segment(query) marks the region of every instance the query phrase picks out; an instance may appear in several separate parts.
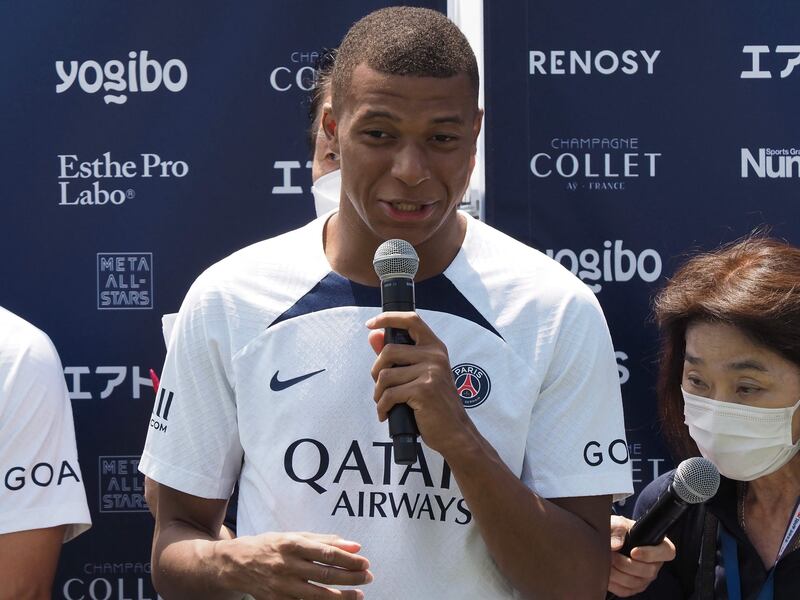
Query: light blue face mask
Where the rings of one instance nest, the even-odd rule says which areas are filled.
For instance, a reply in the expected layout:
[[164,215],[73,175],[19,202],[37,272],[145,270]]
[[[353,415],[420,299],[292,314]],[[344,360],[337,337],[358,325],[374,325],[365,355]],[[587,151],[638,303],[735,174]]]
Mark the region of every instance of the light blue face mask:
[[331,211],[338,209],[339,205],[341,185],[341,171],[337,169],[318,178],[311,189],[314,198],[316,214],[318,217]]
[[683,390],[685,422],[693,439],[704,457],[711,461],[725,477],[741,481],[750,481],[775,472],[791,460],[800,449],[800,440],[794,445],[792,441],[792,420],[795,412],[800,405],[800,400],[791,407],[781,408],[762,408],[715,400],[691,394]]

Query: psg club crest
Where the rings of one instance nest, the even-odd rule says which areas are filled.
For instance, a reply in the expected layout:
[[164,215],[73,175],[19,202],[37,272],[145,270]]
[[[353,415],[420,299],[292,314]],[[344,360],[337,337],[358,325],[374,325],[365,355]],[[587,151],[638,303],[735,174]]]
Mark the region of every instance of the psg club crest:
[[491,388],[491,383],[489,378],[485,371],[480,367],[476,365],[468,363],[463,363],[452,368],[454,378],[457,391],[464,407],[468,409],[476,407],[483,403],[488,398]]

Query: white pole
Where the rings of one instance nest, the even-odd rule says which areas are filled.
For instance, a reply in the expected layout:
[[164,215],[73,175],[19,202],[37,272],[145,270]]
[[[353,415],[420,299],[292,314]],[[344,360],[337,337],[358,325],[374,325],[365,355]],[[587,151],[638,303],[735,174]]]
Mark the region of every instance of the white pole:
[[[471,45],[476,57],[480,76],[479,106],[484,108],[484,85],[483,0],[447,0],[447,15],[462,31]],[[485,216],[485,160],[484,139],[485,121],[477,142],[477,150],[476,163],[464,201],[464,209],[484,221]]]

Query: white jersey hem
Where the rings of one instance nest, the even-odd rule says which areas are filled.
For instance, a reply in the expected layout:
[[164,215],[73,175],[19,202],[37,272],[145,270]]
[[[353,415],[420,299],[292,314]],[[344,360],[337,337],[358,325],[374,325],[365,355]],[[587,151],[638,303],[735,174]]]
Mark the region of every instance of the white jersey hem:
[[192,472],[154,457],[145,451],[142,455],[138,470],[158,483],[188,494],[207,499],[229,499],[231,491],[235,483],[234,479],[213,478]]
[[16,533],[24,531],[54,527],[63,525],[67,526],[63,541],[65,543],[91,528],[91,519],[86,504],[81,502],[62,505],[42,505],[20,511],[7,511],[0,519],[0,534]]
[[590,477],[584,475],[576,476],[562,476],[557,479],[549,480],[534,479],[533,489],[540,497],[547,498],[574,497],[612,495],[615,502],[631,496],[633,492],[632,482],[629,473],[621,472],[606,472]]

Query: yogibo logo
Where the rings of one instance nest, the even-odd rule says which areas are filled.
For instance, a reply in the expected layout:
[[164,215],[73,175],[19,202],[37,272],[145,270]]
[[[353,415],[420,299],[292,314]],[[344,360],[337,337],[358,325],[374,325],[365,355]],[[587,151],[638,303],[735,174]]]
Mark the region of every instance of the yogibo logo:
[[149,52],[145,50],[138,53],[134,51],[129,52],[127,64],[119,60],[110,60],[103,64],[91,59],[83,62],[75,60],[66,61],[60,60],[55,62],[56,72],[61,81],[56,86],[56,93],[61,94],[68,90],[76,83],[85,93],[94,94],[102,90],[106,92],[103,96],[105,103],[124,104],[127,100],[127,93],[152,92],[158,89],[162,85],[171,92],[179,92],[185,88],[188,78],[188,71],[185,63],[175,58],[168,60],[163,65],[158,61],[148,57]]

